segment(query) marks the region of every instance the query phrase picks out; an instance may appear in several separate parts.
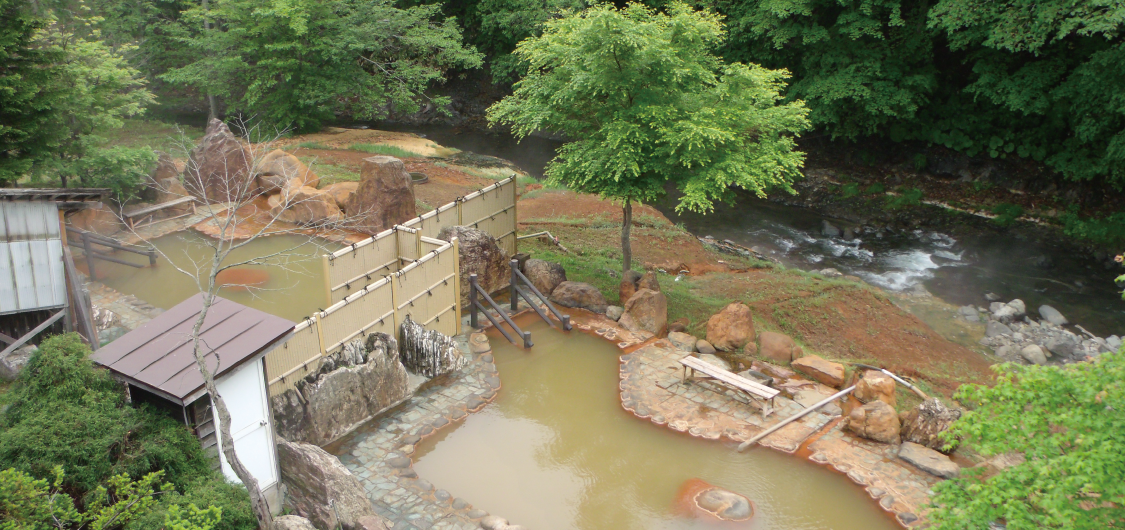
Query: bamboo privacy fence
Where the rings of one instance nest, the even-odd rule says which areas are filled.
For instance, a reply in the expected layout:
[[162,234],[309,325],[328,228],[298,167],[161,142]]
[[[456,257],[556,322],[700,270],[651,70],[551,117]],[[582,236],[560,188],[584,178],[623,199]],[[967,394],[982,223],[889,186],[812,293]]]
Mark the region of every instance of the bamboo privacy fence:
[[443,227],[459,225],[475,227],[492,235],[510,255],[516,252],[516,177],[511,177],[360,242],[323,257],[327,299],[331,305],[300,322],[289,340],[265,355],[271,397],[283,393],[308,374],[317,371],[323,358],[341,349],[346,343],[371,333],[383,333],[396,337],[399,326],[407,316],[428,329],[452,336],[460,332],[458,241],[446,242],[435,238]]

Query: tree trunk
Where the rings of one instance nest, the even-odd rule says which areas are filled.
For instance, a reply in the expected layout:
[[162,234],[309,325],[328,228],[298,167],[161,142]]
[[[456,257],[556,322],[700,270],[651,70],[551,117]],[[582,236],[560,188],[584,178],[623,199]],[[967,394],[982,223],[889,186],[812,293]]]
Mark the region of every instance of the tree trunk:
[[623,274],[631,269],[631,263],[632,255],[630,237],[632,218],[632,212],[631,199],[626,197],[623,207],[623,220],[621,236],[621,240],[623,260]]
[[205,360],[206,352],[201,350],[200,337],[201,329],[210,306],[214,303],[215,274],[217,270],[212,272],[209,292],[205,293],[201,312],[193,328],[193,351],[197,366],[205,380],[205,387],[213,402],[218,423],[223,456],[248,491],[253,510],[258,520],[260,530],[269,530],[272,526],[272,516],[259,488],[257,481],[251,473],[241,462],[235,450],[231,429],[231,417],[224,400],[218,391],[214,376],[207,367]]
[[[208,122],[213,119],[217,119],[217,108],[216,99],[209,88],[206,93],[207,101],[208,99],[209,113]],[[204,19],[205,31],[211,31],[211,22],[209,17]],[[202,6],[205,12],[209,11],[209,4],[208,0],[202,0]]]

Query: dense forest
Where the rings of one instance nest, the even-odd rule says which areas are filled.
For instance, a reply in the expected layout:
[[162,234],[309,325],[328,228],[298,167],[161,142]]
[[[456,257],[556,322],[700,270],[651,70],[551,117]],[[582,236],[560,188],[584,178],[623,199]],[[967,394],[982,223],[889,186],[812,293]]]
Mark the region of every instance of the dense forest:
[[[487,79],[501,95],[521,79],[527,68],[512,53],[519,42],[540,32],[544,21],[586,7],[584,0],[469,0],[460,2],[363,0],[1,0],[0,52],[7,74],[0,78],[0,184],[30,178],[127,188],[153,161],[152,153],[108,146],[100,134],[147,109],[246,117],[307,132],[339,119],[371,120],[448,106],[450,82],[469,75]],[[1106,192],[1119,192],[1125,182],[1125,3],[1109,0],[937,0],[699,0],[691,5],[725,16],[727,35],[720,49],[724,59],[789,71],[786,99],[805,101],[815,134],[841,144],[873,140],[889,145],[938,146],[970,156],[1024,160],[1067,181],[1084,183]],[[1101,221],[1069,217],[1070,233],[1105,245],[1125,242],[1125,213],[1084,203],[1083,213],[1096,212]],[[668,1],[649,0],[650,7],[661,10]]]

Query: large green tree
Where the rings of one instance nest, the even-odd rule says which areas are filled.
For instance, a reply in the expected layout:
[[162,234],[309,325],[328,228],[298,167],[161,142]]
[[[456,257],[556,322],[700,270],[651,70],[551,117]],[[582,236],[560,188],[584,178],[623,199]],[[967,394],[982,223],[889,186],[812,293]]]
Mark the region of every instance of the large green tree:
[[442,107],[449,99],[424,95],[429,85],[442,81],[449,68],[472,68],[480,65],[481,55],[462,44],[460,31],[454,19],[440,19],[438,6],[426,5],[400,9],[390,0],[210,0],[185,13],[185,18],[199,26],[213,27],[184,37],[182,43],[196,51],[197,60],[180,68],[171,69],[161,77],[167,82],[185,84],[225,99],[230,108],[268,123],[310,131],[339,114],[359,119],[384,118],[391,109],[410,113],[425,104]]
[[990,522],[1001,521],[1011,530],[1053,529],[1096,530],[1121,527],[1125,514],[1125,414],[1125,352],[1105,353],[1093,361],[1065,366],[998,366],[999,375],[993,387],[968,385],[961,388],[956,397],[971,407],[946,435],[959,438],[986,457],[1015,452],[1025,460],[986,479],[983,468],[965,469],[961,477],[938,484],[930,517],[935,529],[949,530],[987,527]]
[[489,109],[489,122],[510,125],[520,138],[538,131],[558,131],[570,139],[547,168],[547,179],[576,190],[620,201],[623,209],[622,246],[624,269],[631,268],[630,230],[633,202],[653,201],[663,195],[668,182],[684,193],[676,209],[710,211],[713,201],[733,199],[733,187],[764,195],[768,189],[792,190],[790,183],[803,164],[803,154],[795,150],[794,135],[808,128],[807,112],[802,102],[780,103],[787,72],[738,63],[727,64],[713,52],[726,35],[719,16],[681,3],[670,4],[663,13],[635,3],[620,9],[603,3],[576,14],[546,22],[542,36],[521,42],[515,53],[530,66],[527,75],[515,84],[514,93]]

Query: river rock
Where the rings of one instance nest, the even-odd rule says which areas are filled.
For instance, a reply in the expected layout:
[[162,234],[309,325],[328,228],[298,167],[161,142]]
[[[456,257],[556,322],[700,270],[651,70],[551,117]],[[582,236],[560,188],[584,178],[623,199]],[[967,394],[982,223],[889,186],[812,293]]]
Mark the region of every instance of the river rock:
[[304,186],[296,188],[285,188],[282,193],[274,194],[267,199],[271,208],[270,213],[278,220],[295,224],[319,226],[337,223],[343,218],[343,214],[339,208],[335,200],[331,195],[311,187]]
[[845,372],[844,366],[838,363],[832,362],[815,355],[807,355],[792,362],[792,367],[796,370],[821,383],[835,388],[839,388],[843,385]]
[[751,312],[749,307],[739,302],[735,302],[728,305],[721,311],[710,318],[707,323],[706,340],[717,349],[723,351],[739,351],[755,339],[755,329]]
[[1042,346],[1046,348],[1051,353],[1058,356],[1067,358],[1074,357],[1076,349],[1079,347],[1079,343],[1066,335],[1056,335],[1048,339]]
[[1018,299],[1014,299],[1006,304],[1017,312],[1017,317],[1020,317],[1026,314],[1026,305],[1022,300]]
[[349,199],[345,208],[349,216],[355,219],[352,229],[373,235],[409,220],[417,215],[412,181],[402,161],[396,158],[387,156],[374,156],[364,159],[361,169],[361,181],[356,191]]
[[719,368],[723,370],[730,370],[730,365],[723,359],[715,355],[711,354],[700,354],[699,359],[707,363]]
[[197,146],[191,151],[184,173],[184,186],[192,195],[209,202],[240,202],[256,196],[260,193],[258,182],[252,172],[253,157],[246,149],[240,139],[232,134],[226,124],[217,119],[211,119],[204,136]]
[[572,281],[564,281],[555,288],[550,296],[551,301],[561,306],[585,309],[597,313],[606,313],[608,304],[603,294],[595,287],[588,283]]
[[272,530],[317,530],[307,518],[294,515],[284,515],[273,519]]
[[873,401],[862,406],[854,408],[848,416],[847,429],[861,437],[889,444],[899,443],[900,422],[899,418],[893,407],[881,401]]
[[822,228],[821,233],[826,236],[831,237],[839,237],[842,235],[842,231],[827,220],[822,220]]
[[364,341],[357,339],[323,360],[317,372],[306,377],[297,383],[296,387],[271,398],[275,429],[280,436],[293,441],[324,445],[330,443],[372,417],[400,403],[410,395],[407,370],[400,360],[396,341],[385,334],[368,334]]
[[319,177],[295,156],[280,149],[275,149],[264,156],[258,165],[257,170],[258,184],[265,193],[279,192],[286,187],[289,181],[295,178],[300,180],[302,186],[316,188],[319,184]]
[[[900,415],[900,421],[902,425],[900,433],[903,440],[921,445],[945,453],[953,452],[959,444],[958,440],[945,441],[940,438],[940,434],[946,431],[954,421],[961,417],[961,410],[948,408],[940,399],[931,397],[912,409]],[[947,442],[950,447],[946,449]]]
[[337,205],[343,212],[347,212],[346,206],[348,201],[356,192],[360,184],[359,182],[337,182],[321,188],[322,192],[327,194],[333,198]]
[[823,276],[827,278],[839,278],[844,275],[837,269],[833,268],[826,268],[816,271]]
[[888,404],[893,408],[896,403],[896,384],[893,379],[880,371],[870,370],[865,370],[863,375],[857,383],[853,394],[861,403],[869,403],[875,401],[881,401]]
[[624,304],[635,294],[638,288],[637,284],[642,277],[642,273],[632,270],[628,270],[623,273],[623,277],[619,285],[619,298],[621,303]]
[[1038,309],[1040,316],[1044,319],[1057,326],[1062,326],[1069,323],[1065,316],[1064,316],[1056,309],[1048,305],[1041,305]]
[[1010,306],[1004,305],[992,312],[992,318],[998,321],[1006,324],[1010,324],[1018,318],[1018,311]]
[[696,351],[697,338],[686,333],[672,331],[668,335],[668,340],[680,351],[691,353]]
[[759,341],[758,354],[767,359],[781,363],[789,363],[798,358],[802,357],[804,353],[801,347],[795,343],[793,339],[786,335],[774,332],[764,331],[759,336]]
[[626,303],[623,313],[619,320],[620,324],[628,330],[634,332],[644,331],[657,336],[665,334],[667,325],[667,299],[663,293],[642,288]]
[[336,457],[314,445],[289,441],[279,437],[277,441],[278,458],[282,481],[287,488],[287,504],[296,514],[306,518],[317,528],[342,528],[346,530],[359,530],[365,527],[378,528],[361,522],[377,521],[385,526],[385,522],[377,515],[361,484]]
[[749,519],[753,514],[753,509],[750,501],[745,497],[724,489],[715,487],[704,491],[698,494],[695,499],[697,506],[724,521],[739,521]]
[[912,442],[904,442],[900,447],[898,455],[901,459],[912,464],[922,470],[936,476],[947,479],[955,478],[960,473],[960,467],[945,455],[934,450]]
[[1040,346],[1034,344],[1023,347],[1020,351],[1020,356],[1032,363],[1038,365],[1043,365],[1047,364],[1047,360],[1046,355]]
[[461,304],[468,306],[470,286],[470,275],[476,274],[478,283],[487,293],[493,293],[509,284],[511,274],[508,254],[497,242],[495,238],[486,232],[468,226],[447,226],[439,232],[437,239],[449,241],[456,237],[459,242],[460,276],[460,288]]
[[696,342],[695,350],[702,354],[713,354],[717,351],[715,347],[709,342],[705,340],[701,339]]
[[1004,335],[1012,335],[1012,330],[1008,326],[1000,322],[994,321],[989,321],[986,326],[985,337],[994,337]]
[[537,259],[529,259],[524,263],[523,271],[532,284],[545,296],[549,296],[554,289],[561,283],[567,280],[566,272],[562,265],[560,264]]
[[620,306],[612,305],[608,305],[606,311],[606,317],[614,321],[618,321],[624,312],[624,308]]
[[1123,343],[1122,339],[1116,335],[1112,335],[1106,338],[1107,345],[1111,350],[1116,351],[1120,349]]

